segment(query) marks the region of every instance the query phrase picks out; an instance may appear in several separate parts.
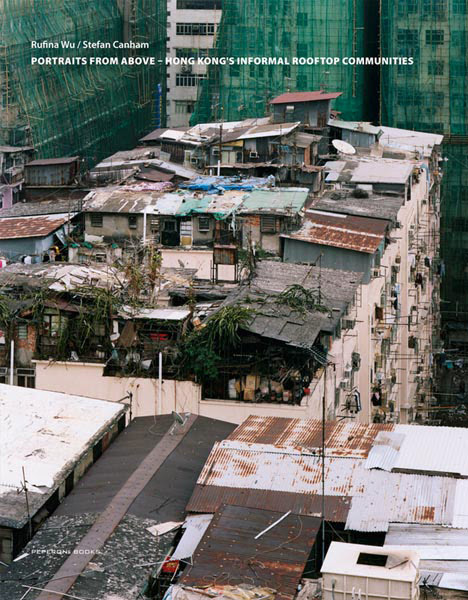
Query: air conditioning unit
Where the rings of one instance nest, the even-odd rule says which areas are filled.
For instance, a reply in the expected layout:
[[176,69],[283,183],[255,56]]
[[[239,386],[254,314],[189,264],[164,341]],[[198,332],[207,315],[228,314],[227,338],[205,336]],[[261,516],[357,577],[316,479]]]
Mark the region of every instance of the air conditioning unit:
[[249,153],[249,157],[255,159],[259,158],[259,156],[258,152],[254,151],[252,151]]
[[184,74],[188,74],[192,73],[192,65],[183,65],[181,68],[181,73]]
[[214,147],[212,150],[213,155],[218,156],[220,155],[220,149],[218,147]]
[[342,328],[346,330],[350,330],[354,328],[356,324],[356,321],[352,319],[343,319],[342,322]]
[[350,391],[351,387],[351,380],[348,378],[344,378],[340,383],[340,387],[341,389],[346,391]]
[[372,271],[372,276],[375,278],[380,277],[380,268],[374,268]]
[[195,157],[191,157],[190,160],[191,164],[196,164],[194,165],[198,164],[198,159]]

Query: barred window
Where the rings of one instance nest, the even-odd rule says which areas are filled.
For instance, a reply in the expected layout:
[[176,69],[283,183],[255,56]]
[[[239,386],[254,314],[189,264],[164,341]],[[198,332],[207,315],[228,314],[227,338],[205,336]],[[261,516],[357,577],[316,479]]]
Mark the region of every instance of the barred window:
[[213,23],[176,23],[176,35],[192,35],[211,36],[215,34],[216,25]]
[[194,87],[198,86],[200,80],[206,79],[207,75],[205,74],[176,74],[176,87]]
[[442,30],[426,30],[426,45],[431,45],[433,46],[440,45],[444,44],[444,31]]
[[90,218],[90,222],[92,227],[102,227],[103,225],[103,215],[99,213],[91,213]]

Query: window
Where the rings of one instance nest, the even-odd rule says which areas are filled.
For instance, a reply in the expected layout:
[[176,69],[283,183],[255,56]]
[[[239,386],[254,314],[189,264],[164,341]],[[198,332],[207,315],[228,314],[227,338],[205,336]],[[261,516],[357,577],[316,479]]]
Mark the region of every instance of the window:
[[210,49],[196,48],[176,48],[176,57],[183,59],[196,59],[200,57],[205,57],[209,56]]
[[305,27],[308,26],[308,13],[300,12],[298,12],[297,15],[297,25]]
[[175,114],[192,114],[194,111],[195,102],[193,101],[175,101]]
[[438,60],[434,61],[429,61],[428,66],[428,75],[439,76],[443,75],[444,73],[444,61]]
[[442,30],[426,30],[426,45],[431,45],[433,46],[440,45],[444,44],[444,31]]
[[463,15],[467,14],[467,0],[452,0],[453,12],[454,14],[458,14]]
[[137,216],[135,215],[129,215],[128,218],[128,225],[130,229],[137,229]]
[[177,9],[198,10],[196,9],[207,10],[221,10],[222,6],[222,0],[177,0]]
[[27,324],[19,324],[17,327],[17,335],[19,340],[27,340],[28,328]]
[[176,23],[176,35],[190,35],[211,36],[215,34],[215,23]]
[[151,219],[150,226],[151,231],[152,233],[156,233],[159,232],[160,227],[160,223],[159,219]]
[[35,388],[35,370],[26,368],[17,368],[17,385],[23,387],[31,388]]
[[388,559],[388,555],[382,554],[360,553],[356,564],[365,565],[385,567]]
[[443,18],[446,14],[446,0],[422,0],[423,16],[427,17],[436,18]]
[[176,222],[173,220],[165,220],[164,223],[164,231],[172,231],[172,232],[176,231]]
[[308,44],[306,43],[298,43],[297,46],[297,56],[300,57],[307,57],[308,55]]
[[405,16],[411,14],[415,14],[418,9],[418,4],[419,0],[398,0],[398,16]]
[[199,81],[207,78],[207,74],[176,74],[176,87],[195,87],[199,85]]
[[98,213],[91,213],[90,218],[90,222],[92,227],[102,227],[103,225],[103,215]]
[[210,217],[199,217],[198,220],[198,228],[199,232],[209,232],[210,230]]
[[262,233],[276,233],[276,217],[271,215],[262,215],[261,218],[260,228]]

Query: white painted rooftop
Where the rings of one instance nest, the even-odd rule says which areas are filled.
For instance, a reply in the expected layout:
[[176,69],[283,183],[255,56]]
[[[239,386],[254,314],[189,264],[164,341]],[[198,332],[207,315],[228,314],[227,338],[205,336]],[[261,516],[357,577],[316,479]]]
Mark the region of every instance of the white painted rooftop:
[[73,395],[0,384],[0,507],[3,494],[11,493],[11,486],[20,488],[23,480],[22,471],[23,466],[29,490],[40,493],[48,492],[56,484],[61,482],[61,476],[74,465],[90,447],[117,418],[124,408],[121,404]]

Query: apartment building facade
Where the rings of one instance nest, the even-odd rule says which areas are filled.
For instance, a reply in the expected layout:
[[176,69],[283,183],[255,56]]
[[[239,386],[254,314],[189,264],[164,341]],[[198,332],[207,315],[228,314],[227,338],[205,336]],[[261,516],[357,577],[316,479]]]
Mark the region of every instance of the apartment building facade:
[[215,42],[218,27],[221,17],[222,0],[168,0],[167,5],[167,46],[167,58],[169,63],[167,67],[167,123],[169,127],[188,127],[197,99],[200,85],[207,76],[207,66],[203,64],[197,64],[199,59],[203,60],[209,56]]

